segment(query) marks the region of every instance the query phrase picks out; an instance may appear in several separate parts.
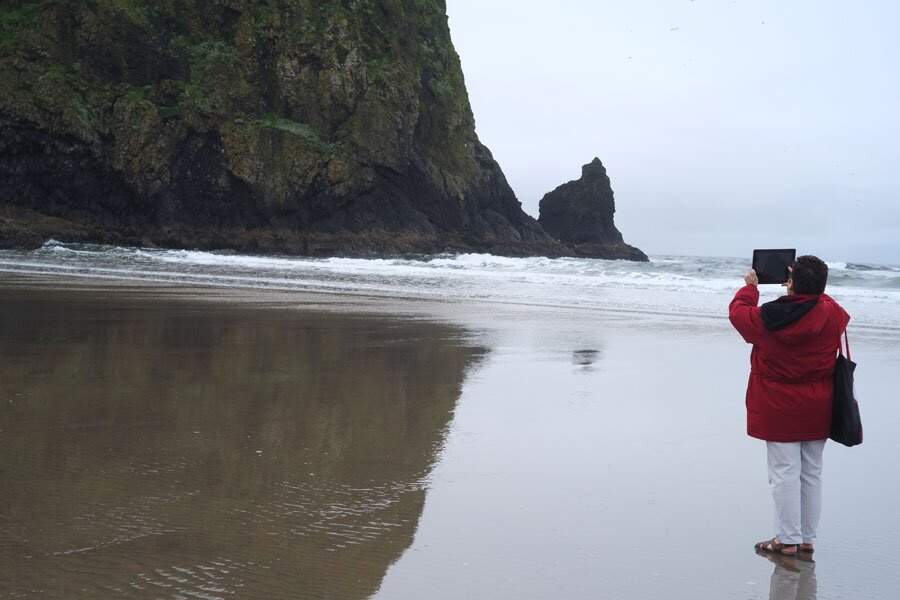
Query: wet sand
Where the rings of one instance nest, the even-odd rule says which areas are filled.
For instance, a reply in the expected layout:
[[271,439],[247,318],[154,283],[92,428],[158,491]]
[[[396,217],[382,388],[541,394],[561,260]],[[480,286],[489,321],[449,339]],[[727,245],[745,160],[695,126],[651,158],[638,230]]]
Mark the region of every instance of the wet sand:
[[584,311],[548,311],[538,307],[409,302],[1,276],[0,292],[0,597],[47,598],[592,598],[888,598],[900,588],[898,563],[900,485],[893,475],[900,439],[892,430],[900,411],[893,399],[900,352],[893,337],[877,331],[851,333],[867,439],[853,450],[830,444],[825,454],[825,508],[815,564],[775,563],[754,554],[751,543],[772,534],[763,444],[744,435],[743,393],[750,351],[724,319]]

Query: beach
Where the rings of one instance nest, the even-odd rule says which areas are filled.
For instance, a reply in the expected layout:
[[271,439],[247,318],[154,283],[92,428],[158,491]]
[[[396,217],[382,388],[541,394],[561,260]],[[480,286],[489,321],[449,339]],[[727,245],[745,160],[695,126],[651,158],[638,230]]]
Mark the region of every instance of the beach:
[[776,564],[754,553],[752,543],[772,535],[764,442],[746,437],[743,399],[751,351],[721,314],[533,305],[369,294],[350,295],[7,273],[0,276],[0,597],[21,598],[604,598],[886,598],[899,590],[900,522],[892,514],[900,499],[900,485],[892,474],[900,442],[890,429],[900,416],[893,396],[900,359],[894,331],[873,326],[850,333],[867,441],[855,449],[829,444],[825,452],[824,511],[815,564]]

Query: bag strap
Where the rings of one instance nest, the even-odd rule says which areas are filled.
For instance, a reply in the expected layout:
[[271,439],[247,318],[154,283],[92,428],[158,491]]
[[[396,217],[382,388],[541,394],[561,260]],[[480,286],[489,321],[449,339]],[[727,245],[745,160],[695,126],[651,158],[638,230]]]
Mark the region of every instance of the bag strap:
[[[847,353],[846,355],[848,360],[851,360],[849,341],[847,334],[847,330],[846,327],[843,333],[844,335],[844,341],[846,344]],[[843,356],[843,351],[842,346],[839,335],[839,345],[838,350],[840,355]]]

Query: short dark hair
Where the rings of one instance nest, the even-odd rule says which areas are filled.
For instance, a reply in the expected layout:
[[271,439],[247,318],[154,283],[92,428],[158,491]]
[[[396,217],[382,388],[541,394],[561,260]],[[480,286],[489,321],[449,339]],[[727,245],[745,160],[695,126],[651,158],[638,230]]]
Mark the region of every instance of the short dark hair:
[[805,255],[797,258],[792,266],[791,277],[793,284],[793,292],[796,294],[820,294],[824,293],[825,288],[828,276],[828,267],[826,263],[817,257],[810,255]]

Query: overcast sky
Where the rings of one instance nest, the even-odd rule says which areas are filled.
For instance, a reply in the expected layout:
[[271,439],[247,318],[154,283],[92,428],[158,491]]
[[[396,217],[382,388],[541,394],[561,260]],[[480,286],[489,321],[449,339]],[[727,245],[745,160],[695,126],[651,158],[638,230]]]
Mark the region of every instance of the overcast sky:
[[545,193],[580,176],[581,166],[598,156],[607,168],[616,197],[616,224],[628,242],[652,254],[749,256],[754,247],[793,247],[829,260],[900,262],[900,3],[893,0],[832,1],[828,0],[554,0],[447,0],[451,36],[461,59],[479,137],[492,151],[527,213],[538,216],[538,202]]

